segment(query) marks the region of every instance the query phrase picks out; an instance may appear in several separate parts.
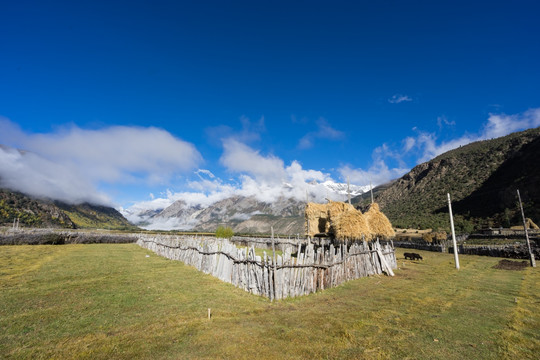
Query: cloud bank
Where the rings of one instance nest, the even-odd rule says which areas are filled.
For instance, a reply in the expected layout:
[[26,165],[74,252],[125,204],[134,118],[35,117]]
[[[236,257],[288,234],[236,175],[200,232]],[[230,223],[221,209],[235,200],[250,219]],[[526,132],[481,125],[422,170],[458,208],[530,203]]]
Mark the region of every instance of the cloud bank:
[[63,201],[71,203],[79,203],[88,202],[107,205],[111,203],[111,199],[106,195],[97,191],[92,183],[84,176],[75,169],[48,160],[33,153],[23,153],[15,149],[6,147],[0,147],[0,186],[19,191],[26,194],[41,198],[49,198]]
[[[5,185],[15,190],[23,191],[40,197],[56,197],[72,203],[87,201],[102,204],[107,197],[95,190],[99,183],[132,183],[165,184],[175,175],[189,171],[202,163],[202,157],[194,145],[177,138],[164,130],[152,127],[145,128],[141,127],[114,126],[96,130],[82,129],[76,126],[61,129],[55,132],[46,134],[26,134],[15,124],[5,119],[0,121],[0,127],[4,130],[0,135],[0,144],[5,144],[25,150],[26,154],[18,156],[12,151],[1,151],[3,165],[0,169],[0,176]],[[33,180],[34,184],[26,183]]]

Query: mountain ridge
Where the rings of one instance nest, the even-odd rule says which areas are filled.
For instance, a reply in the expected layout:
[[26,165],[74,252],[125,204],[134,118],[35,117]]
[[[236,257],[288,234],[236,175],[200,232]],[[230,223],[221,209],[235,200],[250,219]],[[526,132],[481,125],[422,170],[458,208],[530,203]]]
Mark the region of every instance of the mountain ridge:
[[[395,226],[406,228],[449,228],[447,201],[447,192],[451,195],[456,225],[458,231],[467,232],[484,227],[496,227],[519,223],[516,202],[516,189],[520,189],[524,203],[526,215],[536,220],[540,215],[540,194],[534,185],[540,182],[539,168],[534,165],[534,160],[540,158],[540,128],[535,128],[493,139],[474,142],[446,152],[431,160],[415,166],[411,171],[388,184],[374,189],[375,200]],[[363,195],[354,199],[358,205],[364,206],[369,200]]]
[[[144,216],[145,220],[137,225],[148,229],[155,230],[165,227],[172,229],[207,231],[215,231],[218,226],[224,226],[231,227],[236,233],[269,233],[272,226],[276,233],[295,235],[304,233],[304,208],[306,201],[282,195],[272,201],[266,201],[258,200],[256,196],[248,196],[234,195],[215,202],[205,207],[198,205],[190,205],[183,199],[178,200],[158,212]],[[331,181],[320,182],[312,185],[323,185],[327,190],[327,195],[337,196],[345,198],[350,191],[351,197],[363,193],[369,186],[350,185]],[[126,217],[130,210],[125,210]]]
[[0,224],[7,226],[12,226],[15,220],[19,218],[19,226],[24,227],[39,227],[68,228],[72,229],[79,228],[97,228],[123,230],[133,230],[138,228],[130,224],[120,212],[113,208],[101,205],[96,205],[87,203],[77,204],[69,204],[64,202],[47,199],[36,198],[22,193],[5,188],[0,188]]

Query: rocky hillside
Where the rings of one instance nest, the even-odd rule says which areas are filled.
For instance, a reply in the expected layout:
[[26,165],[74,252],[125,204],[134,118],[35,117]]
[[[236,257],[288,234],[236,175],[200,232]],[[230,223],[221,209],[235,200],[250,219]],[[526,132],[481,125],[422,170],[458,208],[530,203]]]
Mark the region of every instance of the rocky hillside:
[[[470,231],[474,228],[506,226],[519,223],[516,189],[520,190],[526,215],[536,221],[540,220],[540,191],[537,186],[540,182],[540,170],[537,163],[540,158],[540,128],[536,128],[495,139],[472,143],[450,151],[417,166],[401,178],[374,190],[376,200],[395,226],[400,227],[448,229],[447,193],[451,194],[456,225],[460,231]],[[369,202],[369,193],[354,199],[361,205]]]
[[194,228],[200,231],[214,231],[219,226],[231,226],[236,233],[270,233],[270,227],[273,226],[276,233],[287,234],[303,233],[303,219],[304,203],[290,198],[280,198],[276,201],[271,203],[261,202],[254,197],[234,196],[215,203],[205,208],[198,206],[190,206],[181,200],[177,201],[152,218],[152,222],[157,223],[159,228],[160,220],[165,221],[174,219],[180,227],[184,225],[188,228]]
[[13,220],[19,218],[19,223],[21,227],[45,227],[68,228],[92,228],[115,229],[133,229],[137,227],[130,224],[119,212],[112,208],[103,206],[88,204],[71,205],[61,202],[32,198],[23,194],[6,189],[0,189],[0,224],[7,226],[13,225]]
[[[207,206],[189,205],[183,200],[179,200],[158,212],[153,212],[124,209],[124,214],[131,219],[142,219],[137,224],[142,227],[149,229],[169,229],[190,230],[214,232],[218,226],[231,227],[235,233],[269,234],[272,226],[276,233],[294,236],[304,233],[304,214],[305,200],[299,200],[283,196],[271,202],[260,201],[254,196],[232,196]],[[363,193],[369,186],[360,186],[327,181],[319,184],[315,182],[311,185],[322,185],[326,190],[327,196],[346,198],[349,191],[352,197]]]

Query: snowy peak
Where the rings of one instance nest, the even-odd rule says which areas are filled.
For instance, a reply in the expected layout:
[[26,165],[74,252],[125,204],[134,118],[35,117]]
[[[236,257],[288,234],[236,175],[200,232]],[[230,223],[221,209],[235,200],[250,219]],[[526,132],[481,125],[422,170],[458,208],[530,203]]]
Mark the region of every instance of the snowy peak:
[[370,190],[370,186],[368,185],[364,186],[360,186],[351,184],[349,186],[345,183],[337,183],[329,180],[322,183],[328,190],[340,195],[348,195],[348,189],[350,189],[351,198],[362,194]]

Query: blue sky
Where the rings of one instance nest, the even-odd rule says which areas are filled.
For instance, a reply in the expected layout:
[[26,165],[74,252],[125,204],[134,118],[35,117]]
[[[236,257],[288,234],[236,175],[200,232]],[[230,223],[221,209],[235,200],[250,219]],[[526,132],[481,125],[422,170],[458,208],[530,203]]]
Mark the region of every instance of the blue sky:
[[300,187],[301,182],[350,179],[357,185],[383,182],[400,176],[420,162],[462,144],[540,125],[540,65],[540,5],[533,1],[497,2],[424,1],[332,2],[143,1],[41,2],[14,1],[3,4],[0,13],[0,144],[31,151],[32,161],[5,149],[1,151],[3,185],[74,201],[99,201],[125,207],[142,201],[146,203],[201,196],[208,202],[233,193],[277,194],[290,186]]

